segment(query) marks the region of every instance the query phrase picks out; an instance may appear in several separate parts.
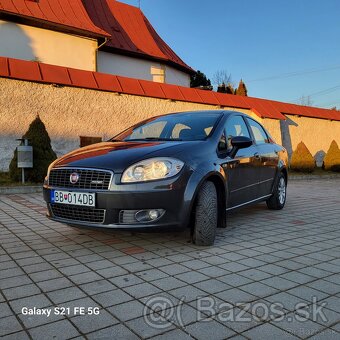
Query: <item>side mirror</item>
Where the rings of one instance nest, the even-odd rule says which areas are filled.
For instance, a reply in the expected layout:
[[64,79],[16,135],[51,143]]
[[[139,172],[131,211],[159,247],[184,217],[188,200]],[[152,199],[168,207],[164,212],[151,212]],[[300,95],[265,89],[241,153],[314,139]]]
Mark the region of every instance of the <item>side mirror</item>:
[[236,154],[239,149],[242,149],[250,147],[253,143],[252,139],[251,139],[248,137],[241,136],[237,136],[232,138],[231,143],[232,147],[233,147],[230,153],[231,158],[232,157],[235,157]]

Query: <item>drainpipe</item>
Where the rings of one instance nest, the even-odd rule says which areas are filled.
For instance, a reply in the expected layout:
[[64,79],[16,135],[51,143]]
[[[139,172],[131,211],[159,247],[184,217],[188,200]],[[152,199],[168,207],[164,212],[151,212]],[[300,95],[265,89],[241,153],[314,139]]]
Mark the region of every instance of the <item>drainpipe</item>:
[[103,38],[105,39],[103,43],[99,45],[96,49],[96,70],[98,73],[98,55],[99,49],[107,43],[109,39],[107,37]]

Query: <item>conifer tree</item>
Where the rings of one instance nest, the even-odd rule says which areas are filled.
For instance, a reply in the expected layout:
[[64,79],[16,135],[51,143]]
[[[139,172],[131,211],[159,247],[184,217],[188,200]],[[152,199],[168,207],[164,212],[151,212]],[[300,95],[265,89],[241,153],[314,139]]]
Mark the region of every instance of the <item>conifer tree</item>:
[[[51,141],[45,126],[38,115],[30,125],[28,131],[24,134],[22,138],[28,139],[30,144],[33,148],[33,169],[25,169],[25,176],[27,181],[39,183],[39,182],[43,182],[45,176],[46,176],[48,167],[57,157],[51,146]],[[17,169],[17,151],[15,150],[13,159],[10,164],[9,170],[10,178],[14,181],[19,181],[21,177],[21,169]]]

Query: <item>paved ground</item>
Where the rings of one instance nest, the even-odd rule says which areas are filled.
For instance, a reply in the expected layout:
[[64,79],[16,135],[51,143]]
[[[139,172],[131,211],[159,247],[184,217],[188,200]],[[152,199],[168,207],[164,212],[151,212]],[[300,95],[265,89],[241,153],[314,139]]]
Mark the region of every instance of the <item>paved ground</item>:
[[[68,338],[109,339],[136,339],[140,338],[175,339],[223,339],[227,338],[276,339],[310,338],[315,339],[340,339],[340,180],[294,181],[289,184],[287,207],[281,212],[268,211],[263,203],[228,216],[228,229],[219,230],[216,246],[207,248],[199,248],[191,244],[187,233],[144,233],[87,231],[74,229],[47,220],[43,202],[39,194],[0,196],[0,337],[18,339],[64,339]],[[51,313],[40,315],[27,315],[35,307],[35,313]]]

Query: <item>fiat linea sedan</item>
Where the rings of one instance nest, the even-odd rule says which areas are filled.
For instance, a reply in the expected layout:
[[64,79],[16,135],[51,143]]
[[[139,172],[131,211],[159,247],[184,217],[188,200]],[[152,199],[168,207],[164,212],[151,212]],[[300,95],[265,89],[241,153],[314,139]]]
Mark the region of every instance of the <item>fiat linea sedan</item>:
[[263,126],[246,114],[232,111],[200,111],[176,113],[150,118],[129,128],[108,141],[81,148],[58,159],[50,165],[44,185],[44,198],[47,203],[49,218],[74,226],[92,227],[107,229],[167,227],[191,227],[193,242],[198,245],[213,245],[217,228],[226,226],[227,211],[265,200],[269,209],[283,209],[286,199],[287,171],[287,152],[283,147],[275,143]]

